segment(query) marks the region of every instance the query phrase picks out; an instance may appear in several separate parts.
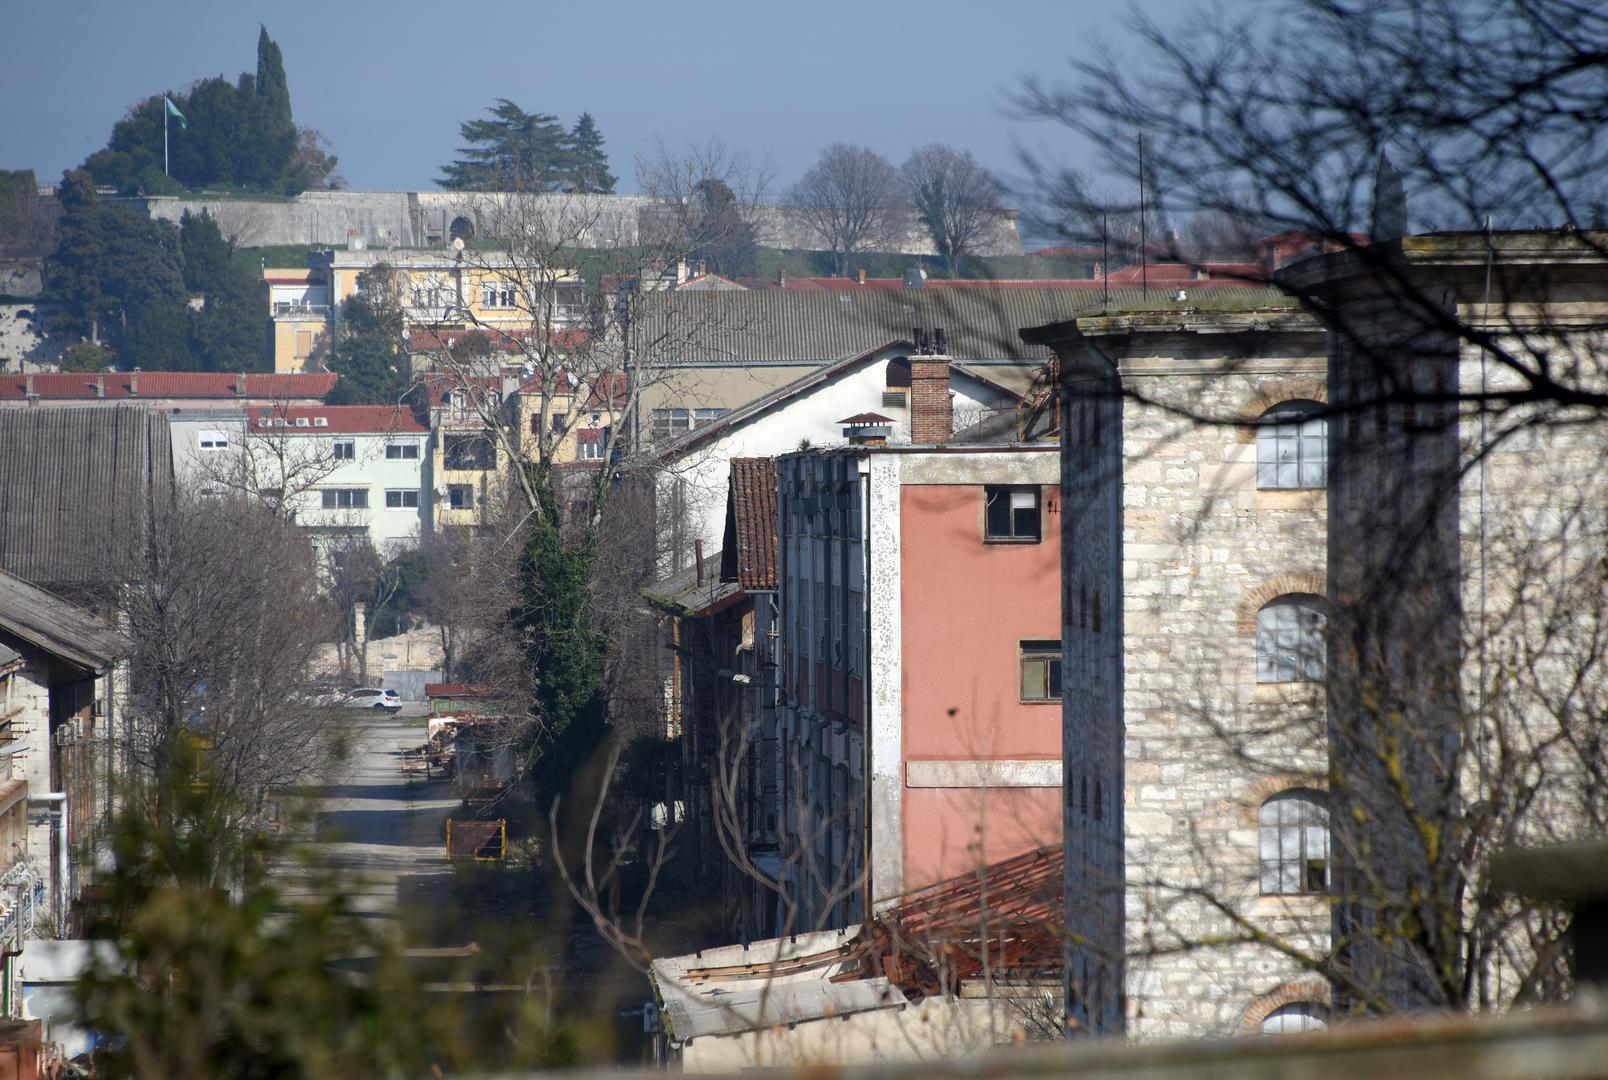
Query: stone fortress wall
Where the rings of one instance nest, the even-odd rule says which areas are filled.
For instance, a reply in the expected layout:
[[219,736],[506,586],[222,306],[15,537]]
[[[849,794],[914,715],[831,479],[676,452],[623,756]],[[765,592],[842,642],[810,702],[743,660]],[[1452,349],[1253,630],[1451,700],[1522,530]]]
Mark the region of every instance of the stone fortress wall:
[[[634,242],[647,233],[661,205],[658,199],[636,195],[516,195],[505,193],[369,191],[309,191],[290,199],[255,199],[214,196],[171,197],[149,196],[125,200],[156,219],[177,223],[185,213],[210,213],[227,237],[242,246],[315,245],[420,248],[447,242],[460,218],[471,225],[478,236],[496,235],[498,219],[532,204],[535,210],[556,220],[567,219],[582,242],[601,247]],[[806,250],[827,250],[823,238],[790,207],[761,204],[752,213],[762,246]],[[979,255],[1022,255],[1016,210],[1001,210],[991,229],[978,246]],[[936,250],[919,222],[911,218],[903,239],[889,249],[901,254],[934,255]]]

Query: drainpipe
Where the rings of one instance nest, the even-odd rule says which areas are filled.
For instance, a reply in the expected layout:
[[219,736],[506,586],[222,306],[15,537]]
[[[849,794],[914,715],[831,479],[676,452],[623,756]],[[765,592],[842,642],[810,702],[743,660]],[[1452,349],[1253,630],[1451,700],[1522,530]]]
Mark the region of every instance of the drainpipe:
[[69,856],[68,823],[68,795],[64,792],[49,792],[28,796],[29,804],[46,804],[54,807],[52,812],[56,818],[57,854],[57,863],[53,902],[55,911],[58,935],[64,935],[66,926],[66,905],[68,890]]

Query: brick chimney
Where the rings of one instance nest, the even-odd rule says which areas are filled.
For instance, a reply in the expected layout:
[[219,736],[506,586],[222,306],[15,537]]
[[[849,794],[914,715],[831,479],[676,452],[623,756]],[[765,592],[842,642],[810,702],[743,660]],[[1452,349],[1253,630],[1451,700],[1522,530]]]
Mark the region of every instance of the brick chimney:
[[946,354],[918,354],[909,356],[911,368],[911,388],[910,407],[912,444],[931,445],[948,443],[953,431],[953,406],[949,387],[950,357]]
[[98,374],[94,385],[95,391],[95,396],[99,399],[104,399],[106,395],[105,386],[105,378],[104,374]]
[[865,285],[867,281],[867,270],[863,267],[858,270],[858,284]]
[[139,381],[140,367],[134,367],[130,373],[129,384],[131,396],[138,396],[139,392]]
[[238,396],[244,397],[247,393],[247,375],[242,372],[237,374],[235,390]]

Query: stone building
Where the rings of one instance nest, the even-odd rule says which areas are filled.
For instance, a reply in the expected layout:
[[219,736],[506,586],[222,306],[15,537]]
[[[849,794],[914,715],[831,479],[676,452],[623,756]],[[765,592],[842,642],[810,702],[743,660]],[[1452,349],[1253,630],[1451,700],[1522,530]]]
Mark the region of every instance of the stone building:
[[[1068,999],[1071,1024],[1092,1033],[1195,1034],[1232,1032],[1327,1008],[1328,989],[1306,986],[1301,966],[1253,940],[1261,933],[1319,948],[1328,930],[1320,649],[1326,537],[1323,334],[1318,325],[1289,306],[1226,312],[1147,312],[1084,318],[1023,332],[1026,339],[1052,347],[1059,358],[1062,422],[1064,777]],[[1207,940],[1236,943],[1203,950]]]
[[1608,624],[1605,511],[1602,330],[1608,310],[1608,265],[1600,238],[1562,232],[1414,236],[1292,264],[1278,279],[1319,321],[1286,308],[1096,316],[1023,331],[1058,354],[1065,522],[1062,578],[1069,1021],[1077,1031],[1191,1035],[1322,1026],[1336,1012],[1493,1006],[1559,990],[1560,924],[1485,887],[1487,858],[1503,843],[1565,840],[1606,827],[1599,718],[1608,699],[1599,628]]

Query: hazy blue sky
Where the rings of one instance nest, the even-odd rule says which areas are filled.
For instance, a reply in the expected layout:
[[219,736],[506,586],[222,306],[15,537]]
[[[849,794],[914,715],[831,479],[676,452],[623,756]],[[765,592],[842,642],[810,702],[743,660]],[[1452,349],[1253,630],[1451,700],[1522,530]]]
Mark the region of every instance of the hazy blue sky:
[[[284,52],[296,120],[329,136],[350,187],[373,189],[427,189],[459,144],[458,126],[501,96],[571,123],[583,109],[594,113],[616,171],[631,188],[633,159],[658,135],[671,142],[713,136],[773,160],[780,188],[793,180],[834,139],[864,143],[898,163],[913,147],[934,140],[970,148],[987,166],[1009,173],[1017,139],[1076,156],[1078,150],[1056,129],[1014,122],[1004,114],[1005,97],[1025,73],[1055,74],[1073,51],[1123,41],[1126,6],[1059,0],[931,0],[918,4],[831,0],[776,5],[728,0],[589,3],[297,0],[251,5],[232,0],[58,0],[11,11],[0,54],[0,167],[31,167],[48,183],[102,145],[125,108],[146,96],[208,76],[254,70],[257,24],[263,21]],[[1180,0],[1157,0],[1141,6],[1164,22],[1192,8]]]

